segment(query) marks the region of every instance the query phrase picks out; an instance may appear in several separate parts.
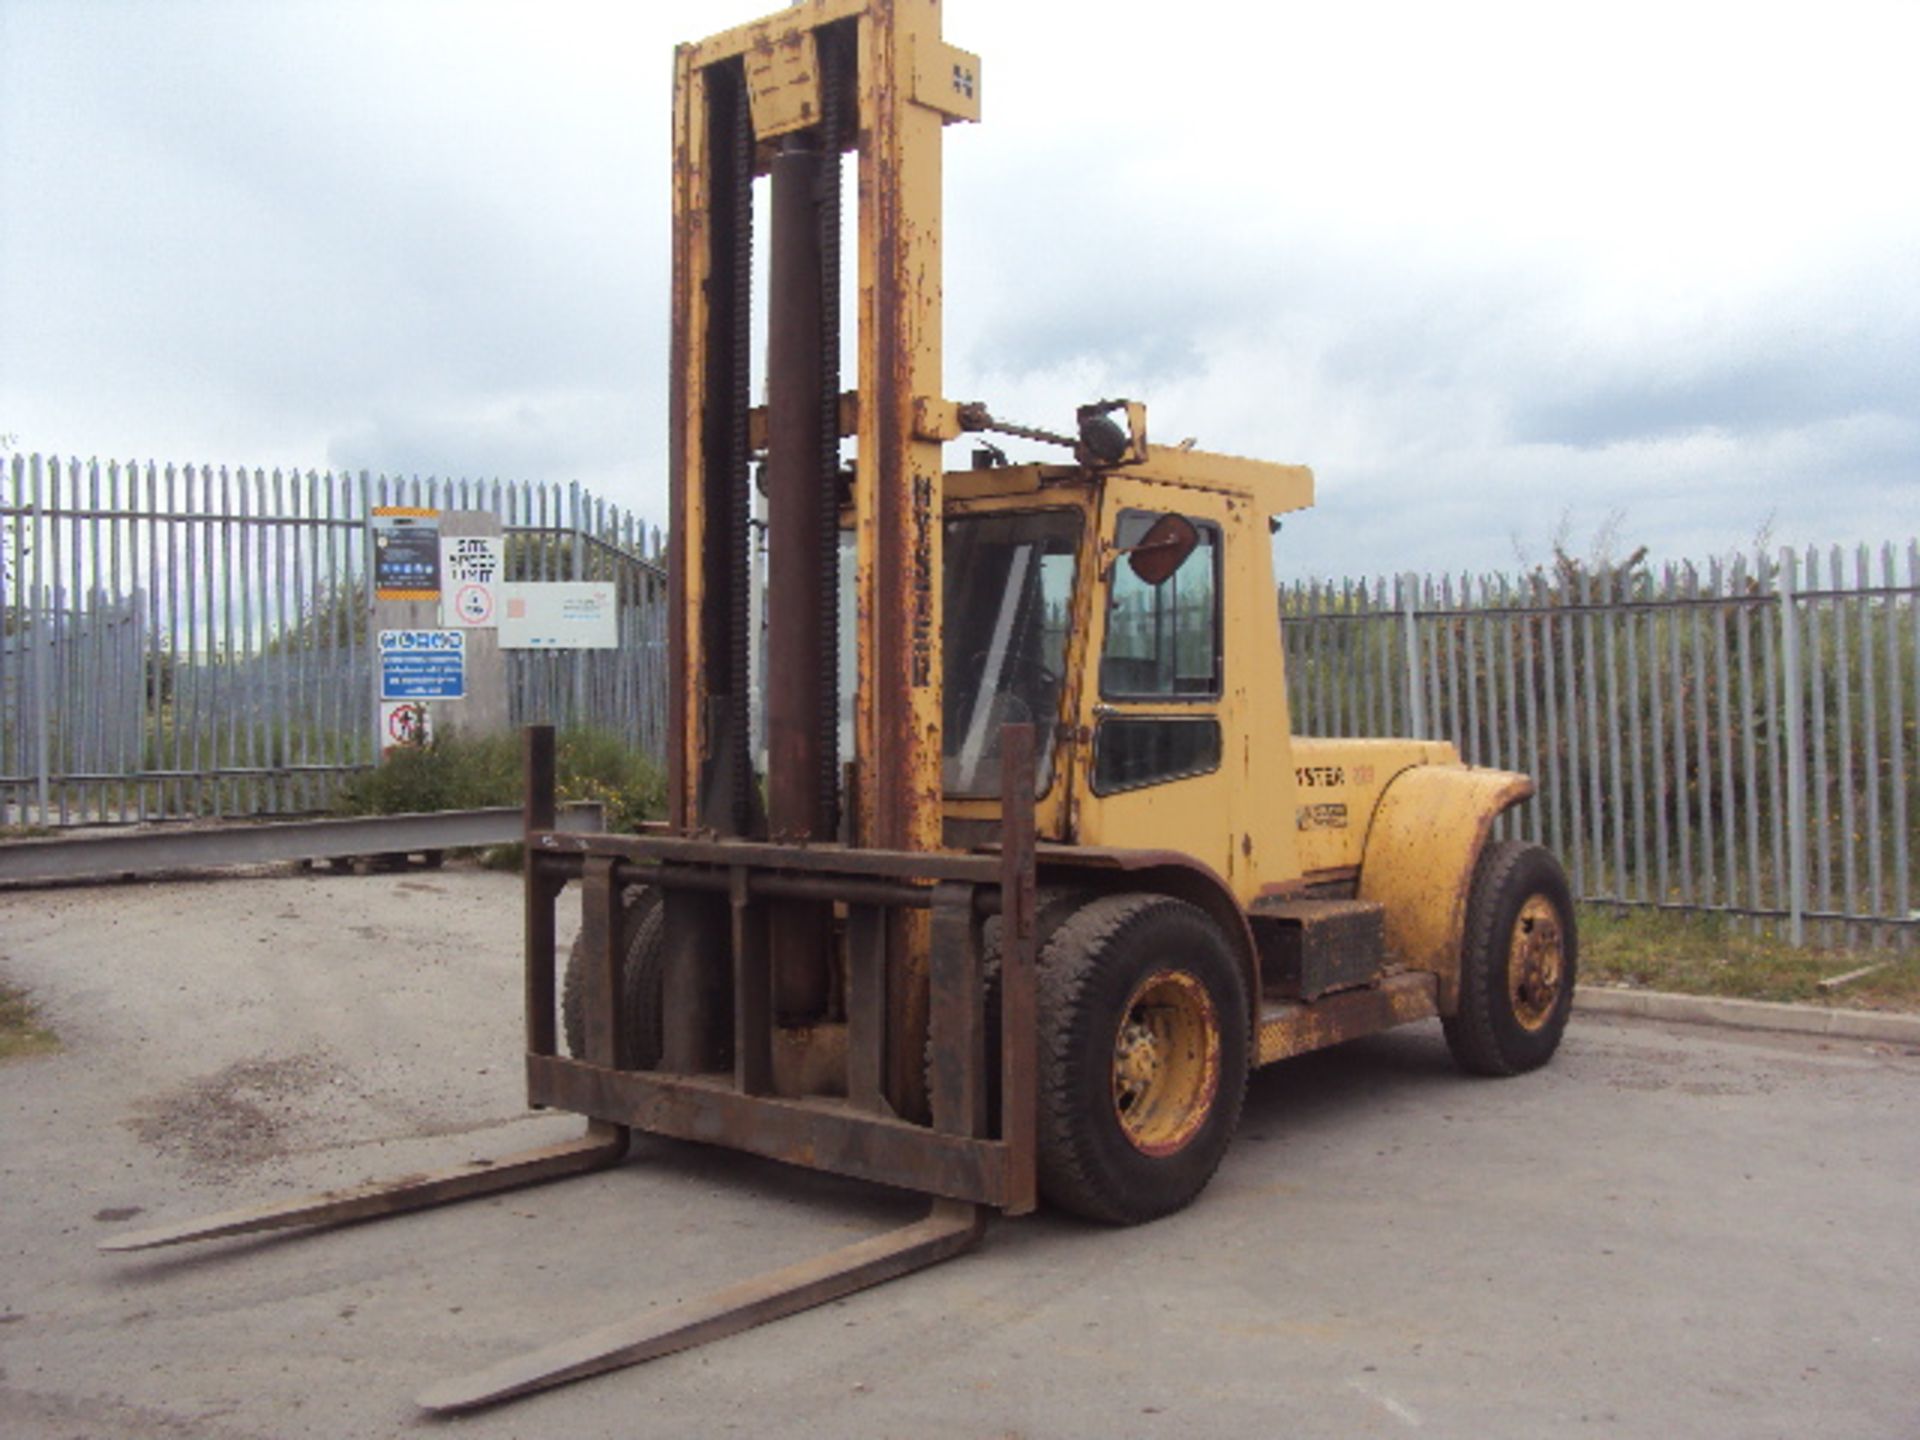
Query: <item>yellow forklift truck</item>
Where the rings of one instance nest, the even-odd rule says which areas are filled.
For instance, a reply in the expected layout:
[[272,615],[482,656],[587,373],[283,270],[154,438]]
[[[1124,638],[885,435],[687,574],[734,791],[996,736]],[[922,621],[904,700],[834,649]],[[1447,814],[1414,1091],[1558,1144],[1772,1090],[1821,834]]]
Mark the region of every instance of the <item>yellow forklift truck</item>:
[[[619,1162],[633,1130],[704,1142],[928,1194],[922,1222],[428,1389],[422,1405],[461,1410],[702,1343],[941,1260],[977,1242],[990,1210],[1020,1215],[1039,1200],[1102,1222],[1146,1222],[1193,1202],[1223,1159],[1253,1067],[1434,1015],[1467,1071],[1510,1075],[1548,1061],[1566,1024],[1576,974],[1574,917],[1562,868],[1541,848],[1489,839],[1495,817],[1532,793],[1526,776],[1469,767],[1442,741],[1301,739],[1291,736],[1269,539],[1272,518],[1312,503],[1310,471],[1150,443],[1144,406],[1123,400],[1080,406],[1070,435],[1016,425],[942,396],[940,259],[942,130],[980,117],[980,61],[942,39],[936,0],[813,0],[677,50],[674,129],[669,820],[636,836],[585,835],[556,829],[551,731],[529,731],[526,815],[525,1060],[530,1104],[587,1116],[582,1139],[487,1163],[120,1236],[120,1250],[403,1211]],[[858,162],[856,384],[841,385],[842,156]],[[768,182],[767,404],[750,402],[756,181]],[[767,638],[763,701],[750,684],[750,525],[756,486],[767,504]],[[982,441],[968,470],[943,471],[945,445],[996,432],[1059,445],[1060,464],[1009,464]],[[581,935],[559,976],[555,907],[569,883],[583,895]],[[853,568],[851,696],[842,696],[841,565]],[[764,704],[765,770],[752,747],[754,704]],[[843,698],[851,712],[852,754],[840,753]]]

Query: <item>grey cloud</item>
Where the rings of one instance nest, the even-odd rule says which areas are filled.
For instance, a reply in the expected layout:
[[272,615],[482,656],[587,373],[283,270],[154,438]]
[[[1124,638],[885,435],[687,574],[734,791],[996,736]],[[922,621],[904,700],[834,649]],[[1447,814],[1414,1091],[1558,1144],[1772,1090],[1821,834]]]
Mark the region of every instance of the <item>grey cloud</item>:
[[1514,413],[1515,439],[1587,448],[1707,430],[1750,435],[1861,415],[1882,414],[1920,420],[1920,330],[1913,334],[1866,345],[1833,343],[1829,337],[1782,336],[1759,339],[1673,374],[1661,355],[1648,355],[1640,373],[1609,376],[1596,385],[1577,375],[1561,375],[1561,394],[1537,394]]
[[[666,437],[666,46],[634,56],[646,81],[593,76],[569,113],[571,37],[538,60],[459,43],[503,12],[417,6],[0,2],[0,177],[10,204],[0,252],[0,420],[27,448],[218,449],[222,457],[396,472],[582,481],[660,514]],[[1144,131],[1097,75],[1061,75],[1052,44],[1008,44],[954,17],[956,39],[987,53],[996,79],[990,126],[956,128],[947,154],[947,391],[1064,427],[1073,403],[1126,392],[1151,402],[1156,435],[1315,465],[1321,508],[1288,521],[1282,562],[1323,572],[1510,564],[1516,532],[1537,550],[1566,514],[1577,539],[1616,509],[1632,543],[1723,548],[1748,538],[1770,514],[1777,538],[1809,541],[1913,529],[1920,473],[1920,274],[1912,264],[1913,220],[1893,211],[1882,252],[1817,233],[1778,295],[1732,298],[1723,314],[1674,315],[1624,290],[1615,310],[1595,300],[1607,258],[1433,231],[1292,193],[1267,138],[1231,157],[1243,179],[1193,166],[1181,154],[1189,96],[1170,90]],[[1193,121],[1196,161],[1221,160],[1219,134]],[[1160,147],[1172,160],[1136,173],[1128,158]],[[673,11],[675,31],[698,34],[708,17]],[[556,27],[595,13],[557,6]]]
[[[25,24],[7,70],[34,83],[11,86],[5,125],[19,137],[56,133],[23,121],[63,92],[86,97],[65,109],[67,142],[86,157],[11,143],[0,158],[50,224],[11,224],[0,280],[0,318],[14,354],[40,357],[21,389],[50,382],[95,393],[101,413],[134,411],[143,392],[198,404],[209,420],[232,402],[293,432],[393,433],[393,415],[473,412],[491,395],[620,389],[644,395],[642,337],[664,336],[664,285],[635,236],[663,239],[653,218],[666,189],[605,184],[605,170],[664,171],[639,160],[641,126],[609,128],[589,161],[568,154],[534,165],[512,145],[535,95],[480,77],[410,75],[405,54],[381,44],[382,25],[359,26],[324,7],[210,6],[203,26],[182,6],[73,6],[73,26]],[[532,473],[541,478],[575,459],[579,438],[566,436]],[[512,464],[534,459],[529,447],[515,447]]]
[[546,395],[505,395],[483,406],[416,403],[377,409],[340,429],[327,443],[327,462],[336,468],[476,479],[601,480],[607,473],[606,455],[633,455],[641,449],[642,417],[635,397],[623,392],[568,392]]
[[964,345],[961,364],[1005,374],[1039,373],[1086,360],[1144,383],[1172,382],[1205,372],[1205,346],[1246,302],[1232,278],[1179,266],[1166,270],[1135,253],[1096,245],[1083,255],[1061,246],[1032,253],[1009,248],[998,257],[989,274],[949,280]]

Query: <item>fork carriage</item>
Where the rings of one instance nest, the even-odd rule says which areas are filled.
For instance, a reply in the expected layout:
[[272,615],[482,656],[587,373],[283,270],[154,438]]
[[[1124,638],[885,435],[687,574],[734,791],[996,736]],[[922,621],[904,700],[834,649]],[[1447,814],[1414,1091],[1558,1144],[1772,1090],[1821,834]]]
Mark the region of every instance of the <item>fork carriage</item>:
[[[530,1104],[579,1112],[604,1124],[736,1148],[770,1158],[1018,1214],[1035,1208],[1035,891],[1030,728],[1004,731],[1006,812],[998,854],[894,851],[666,835],[612,836],[555,830],[551,730],[529,730],[526,889],[527,1074]],[[832,906],[839,922],[840,1019],[794,1026],[778,1024],[769,924],[782,900]],[[660,891],[663,912],[661,1036],[657,1063],[636,1069],[633,1032],[618,1024],[627,887]],[[568,1059],[557,1048],[555,910],[562,888],[577,879],[582,887],[581,959],[585,990],[584,1055]],[[985,921],[999,916],[1000,1028],[992,1048],[985,1032]],[[929,925],[927,974],[920,977],[889,942],[911,916]],[[924,1074],[929,1113],[924,1123],[909,1117],[914,1087],[895,1078]],[[999,1055],[1000,1113],[987,1115],[989,1048]]]

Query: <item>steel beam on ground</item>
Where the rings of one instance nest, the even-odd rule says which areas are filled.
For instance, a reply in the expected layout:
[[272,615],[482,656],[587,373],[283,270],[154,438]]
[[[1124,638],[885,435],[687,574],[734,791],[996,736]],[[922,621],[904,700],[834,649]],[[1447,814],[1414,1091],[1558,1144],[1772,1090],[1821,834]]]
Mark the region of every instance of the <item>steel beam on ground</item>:
[[[0,883],[41,882],[178,869],[385,854],[418,853],[519,842],[523,836],[523,814],[519,807],[257,824],[233,824],[201,829],[114,833],[0,843]],[[600,831],[603,811],[596,802],[562,807],[563,822],[571,831]]]

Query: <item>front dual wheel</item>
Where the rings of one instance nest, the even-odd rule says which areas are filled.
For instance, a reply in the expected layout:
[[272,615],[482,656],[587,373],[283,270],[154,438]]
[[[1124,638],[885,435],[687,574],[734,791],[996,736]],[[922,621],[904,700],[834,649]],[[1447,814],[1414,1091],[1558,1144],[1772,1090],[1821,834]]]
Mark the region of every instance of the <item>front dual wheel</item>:
[[[661,892],[653,887],[629,886],[622,893],[621,932],[618,938],[617,983],[615,1026],[621,1065],[647,1071],[658,1066],[662,1048],[664,955],[664,919]],[[565,966],[561,1000],[562,1025],[569,1053],[578,1059],[586,1059],[586,992],[589,960],[582,936],[576,937]]]
[[1240,969],[1217,927],[1201,910],[1170,897],[1134,894],[1095,898],[1074,913],[1049,936],[1039,964],[1038,1167],[1041,1192],[1058,1208],[1117,1225],[1147,1221],[1183,1208],[1207,1185],[1231,1141],[1244,1099],[1249,1055],[1249,1009]]

